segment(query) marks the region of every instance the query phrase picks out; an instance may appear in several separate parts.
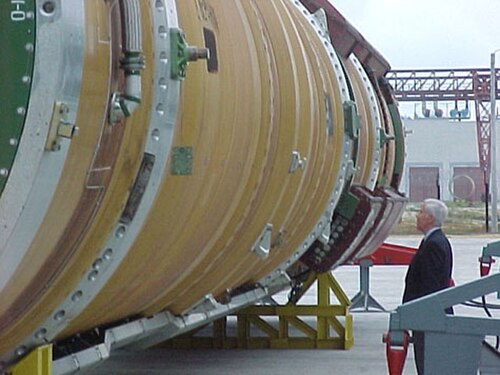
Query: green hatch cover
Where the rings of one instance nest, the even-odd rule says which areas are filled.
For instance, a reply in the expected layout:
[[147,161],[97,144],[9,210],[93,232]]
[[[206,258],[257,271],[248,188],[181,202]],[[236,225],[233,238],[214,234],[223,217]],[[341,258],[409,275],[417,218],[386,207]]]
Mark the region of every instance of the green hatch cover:
[[2,0],[0,4],[0,103],[0,195],[4,190],[18,147],[25,121],[33,74],[35,42],[35,0]]

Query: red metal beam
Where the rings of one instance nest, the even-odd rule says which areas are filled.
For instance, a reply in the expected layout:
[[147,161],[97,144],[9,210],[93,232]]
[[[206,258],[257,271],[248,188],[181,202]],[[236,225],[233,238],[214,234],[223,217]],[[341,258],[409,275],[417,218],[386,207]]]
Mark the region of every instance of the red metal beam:
[[[490,69],[423,69],[421,70],[395,70],[388,72],[386,78],[393,88],[396,99],[401,102],[404,101],[416,102],[423,101],[458,101],[471,100],[490,101],[490,95],[489,89],[490,81]],[[500,69],[496,71],[498,83],[500,80]],[[497,98],[500,98],[500,90],[497,86]]]
[[369,256],[360,259],[353,263],[359,265],[362,260],[366,259],[370,259],[373,263],[373,265],[409,265],[417,251],[417,248],[410,247],[406,246],[387,243],[384,243],[373,253]]
[[[386,78],[393,88],[396,99],[401,102],[412,102],[429,101],[433,102],[446,101],[473,101],[475,105],[478,153],[480,166],[483,172],[486,184],[489,179],[490,167],[491,130],[490,125],[492,113],[490,91],[491,80],[490,69],[422,69],[420,70],[394,70],[388,73]],[[500,69],[496,69],[496,75],[497,79],[496,98],[500,100],[500,90],[498,86],[500,82]]]
[[391,69],[390,65],[387,61],[361,34],[355,27],[350,24],[334,6],[327,0],[300,0],[303,4],[311,13],[315,13],[320,8],[324,9],[327,15],[329,31],[331,40],[336,50],[342,57],[346,58],[353,52],[364,67],[372,72],[376,78],[382,77]]

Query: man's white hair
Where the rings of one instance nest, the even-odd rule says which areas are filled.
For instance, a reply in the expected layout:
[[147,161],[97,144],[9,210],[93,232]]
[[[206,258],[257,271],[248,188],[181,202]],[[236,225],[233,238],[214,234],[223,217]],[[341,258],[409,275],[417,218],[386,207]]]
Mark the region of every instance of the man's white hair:
[[425,212],[434,218],[435,225],[441,227],[447,217],[448,213],[448,209],[445,203],[439,200],[430,198],[423,201],[423,208]]

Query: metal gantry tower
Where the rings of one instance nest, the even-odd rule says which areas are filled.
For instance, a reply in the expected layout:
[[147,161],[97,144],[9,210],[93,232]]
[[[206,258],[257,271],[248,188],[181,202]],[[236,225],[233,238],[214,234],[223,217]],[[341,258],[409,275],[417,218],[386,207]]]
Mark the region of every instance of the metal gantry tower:
[[[495,99],[500,98],[500,90],[498,86],[500,75],[500,69],[495,70],[495,90],[491,90],[492,70],[485,68],[480,69],[429,69],[407,70],[392,70],[385,76],[394,89],[395,96],[399,102],[432,102],[436,105],[440,102],[455,102],[457,109],[460,102],[465,102],[468,109],[468,102],[473,102],[475,106],[478,153],[480,167],[484,175],[486,196],[489,197],[489,185],[491,162],[491,132],[492,110],[491,103],[492,93],[496,92]],[[461,119],[463,112],[455,111],[457,121]],[[488,199],[486,199],[486,210],[488,210]],[[488,211],[485,216],[488,217]]]

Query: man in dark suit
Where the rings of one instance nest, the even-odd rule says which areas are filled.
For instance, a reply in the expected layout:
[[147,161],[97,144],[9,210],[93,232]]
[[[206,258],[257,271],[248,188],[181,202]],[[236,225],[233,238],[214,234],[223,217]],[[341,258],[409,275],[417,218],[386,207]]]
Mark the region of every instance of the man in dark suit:
[[[448,210],[444,203],[435,199],[426,199],[422,204],[419,212],[417,215],[416,228],[424,234],[424,238],[420,244],[419,248],[408,269],[405,281],[405,289],[403,297],[403,303],[408,302],[421,297],[446,288],[450,285],[453,259],[451,246],[447,238],[441,229],[443,223],[447,216]],[[424,336],[423,332],[414,331],[413,334],[415,359],[418,375],[424,375]],[[453,309],[450,307],[445,310],[447,314],[453,314]]]

